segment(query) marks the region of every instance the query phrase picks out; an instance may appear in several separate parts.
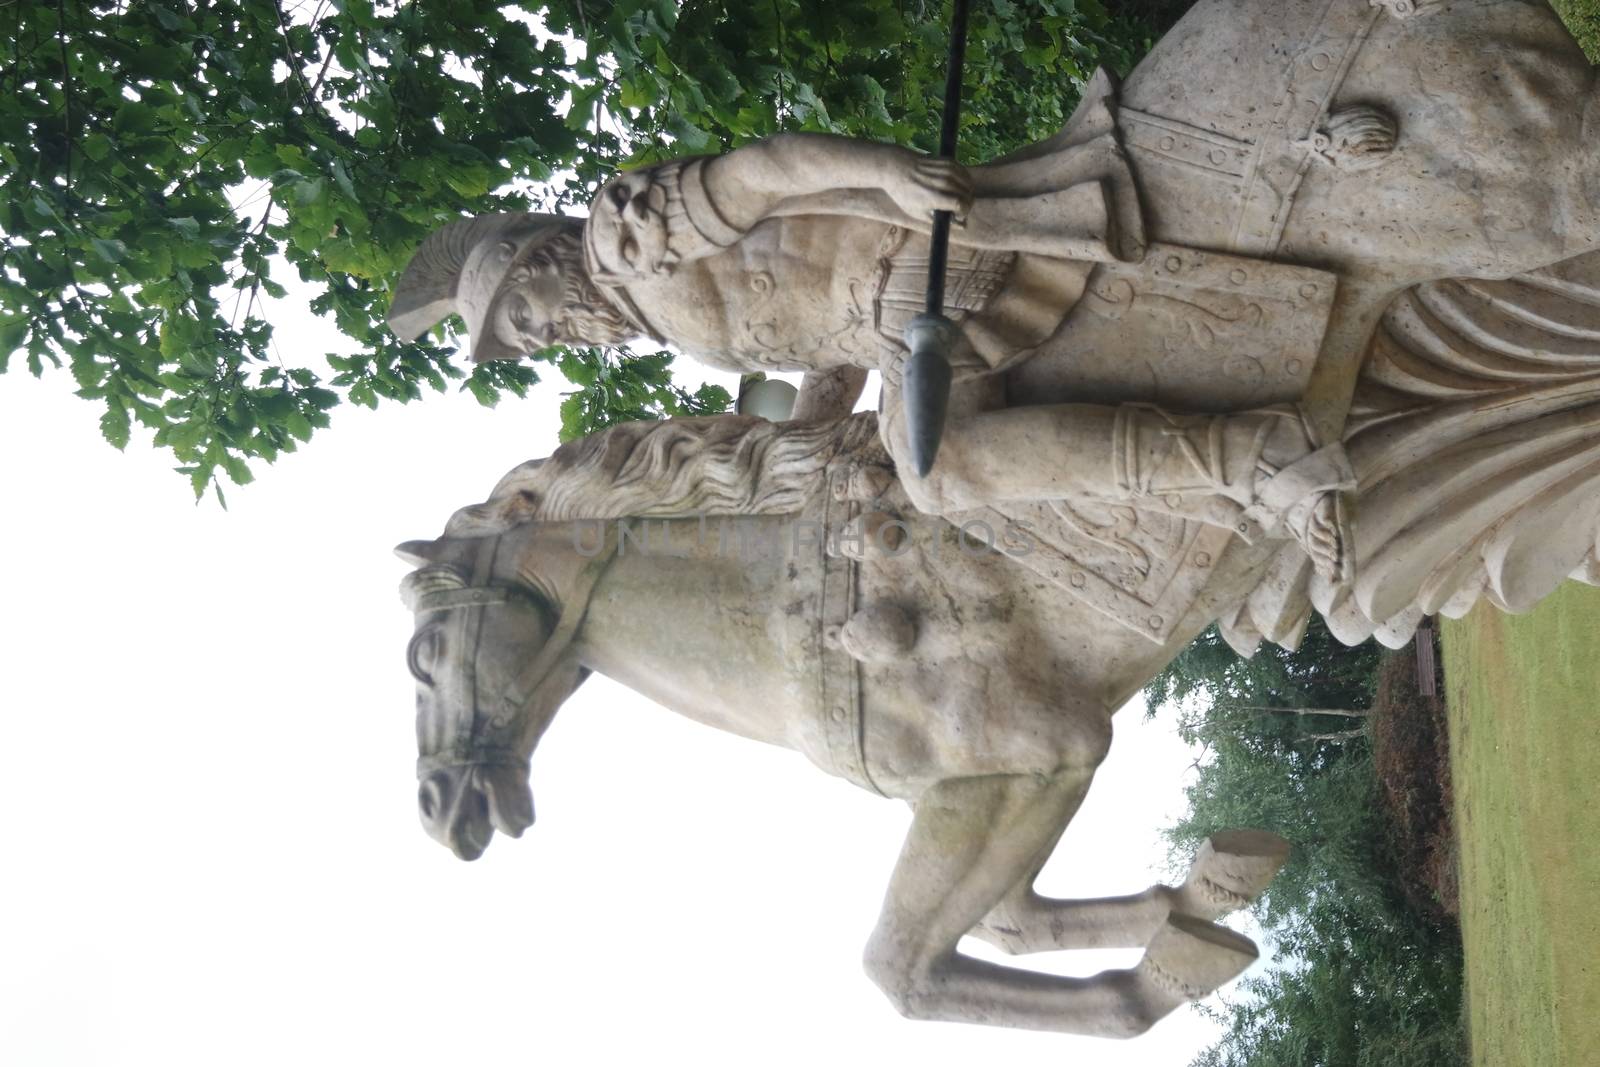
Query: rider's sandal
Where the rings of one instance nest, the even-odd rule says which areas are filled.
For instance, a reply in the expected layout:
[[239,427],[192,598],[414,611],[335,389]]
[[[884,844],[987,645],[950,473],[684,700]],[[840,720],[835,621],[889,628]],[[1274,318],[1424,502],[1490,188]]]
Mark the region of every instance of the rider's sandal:
[[1273,474],[1257,487],[1255,502],[1245,509],[1243,518],[1258,526],[1267,536],[1288,536],[1297,541],[1309,556],[1318,575],[1338,585],[1349,581],[1353,575],[1352,545],[1345,495],[1356,488],[1356,479],[1343,446],[1337,442],[1311,452]]

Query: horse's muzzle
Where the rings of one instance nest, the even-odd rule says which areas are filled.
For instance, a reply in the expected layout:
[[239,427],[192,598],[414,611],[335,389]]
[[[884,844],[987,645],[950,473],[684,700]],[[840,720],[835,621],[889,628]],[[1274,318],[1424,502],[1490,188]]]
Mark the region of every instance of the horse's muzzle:
[[475,860],[483,854],[497,829],[516,838],[534,821],[531,793],[524,777],[516,768],[468,763],[438,769],[426,776],[419,785],[418,802],[420,820],[428,834],[464,861]]

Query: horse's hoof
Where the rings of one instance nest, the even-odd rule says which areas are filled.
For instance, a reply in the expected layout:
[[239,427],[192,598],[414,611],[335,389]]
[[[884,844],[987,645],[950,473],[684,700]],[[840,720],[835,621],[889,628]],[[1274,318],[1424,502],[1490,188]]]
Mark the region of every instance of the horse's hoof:
[[1279,835],[1267,831],[1246,829],[1221,831],[1208,837],[1199,847],[1185,882],[1178,890],[1177,911],[1206,920],[1214,919],[1246,907],[1264,891],[1288,858],[1290,843]]
[[1163,1013],[1185,1003],[1199,1000],[1240,975],[1259,957],[1258,949],[1250,939],[1231,930],[1191,916],[1172,913],[1152,938],[1141,961],[1134,972],[1140,984]]

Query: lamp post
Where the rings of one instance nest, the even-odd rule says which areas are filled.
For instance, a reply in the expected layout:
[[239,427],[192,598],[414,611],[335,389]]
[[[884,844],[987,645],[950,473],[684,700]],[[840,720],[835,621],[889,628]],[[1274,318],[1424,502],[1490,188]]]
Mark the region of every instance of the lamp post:
[[788,420],[792,415],[798,394],[796,387],[788,382],[778,379],[767,378],[764,374],[755,373],[742,376],[734,409],[738,414],[758,416],[774,422]]

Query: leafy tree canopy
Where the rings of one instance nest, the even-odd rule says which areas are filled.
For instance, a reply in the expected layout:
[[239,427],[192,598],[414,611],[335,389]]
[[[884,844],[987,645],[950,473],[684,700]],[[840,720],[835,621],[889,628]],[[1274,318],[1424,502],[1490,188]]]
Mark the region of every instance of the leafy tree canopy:
[[1349,647],[1332,636],[1318,614],[1313,616],[1295,651],[1264,641],[1254,656],[1245,659],[1233,651],[1215,626],[1206,629],[1145,686],[1146,701],[1152,709],[1169,701],[1184,702],[1192,698],[1211,707],[1366,708],[1371,701],[1382,650],[1372,641]]
[[1219,1041],[1194,1061],[1195,1067],[1451,1067],[1462,1062],[1460,1011],[1463,966],[1459,934],[1409,905],[1380,789],[1365,719],[1385,657],[1410,653],[1386,653],[1371,642],[1346,648],[1315,617],[1296,652],[1265,643],[1249,661],[1236,656],[1212,627],[1145,688],[1150,705],[1177,704],[1180,734],[1204,750],[1186,791],[1190,810],[1166,833],[1175,862],[1185,861],[1208,835],[1234,826],[1274,830],[1294,843],[1289,861],[1255,907],[1256,917],[1271,936],[1280,965],[1247,981],[1210,1014],[1225,1026]]
[[[680,154],[721,151],[784,128],[827,131],[933,147],[947,44],[943,6],[919,0],[781,0],[673,3],[669,0],[571,0],[515,6],[481,0],[153,0],[129,3],[61,2],[0,7],[0,24],[11,43],[0,60],[0,371],[15,360],[37,375],[64,365],[82,396],[104,406],[103,435],[120,449],[138,422],[177,457],[198,495],[222,473],[244,484],[253,459],[269,460],[311,438],[341,403],[407,402],[457,381],[486,404],[524,391],[550,363],[576,387],[562,410],[567,437],[623,419],[722,410],[729,397],[714,386],[691,393],[671,383],[670,356],[614,349],[546,350],[529,362],[458,366],[449,329],[416,343],[400,342],[382,325],[392,283],[427,232],[454,217],[488,211],[575,208],[615,169]],[[963,157],[984,160],[1053,131],[1071,111],[1078,86],[1099,63],[1126,70],[1153,36],[1143,22],[1109,16],[1099,0],[982,0],[975,4],[967,70]],[[310,306],[360,346],[351,357],[276,351],[260,298],[284,294],[273,267],[286,261],[316,292]],[[1182,2],[1142,6],[1161,20]]]
[[1464,1063],[1461,1012],[1463,961],[1459,932],[1413,910],[1406,901],[1370,751],[1364,740],[1339,747],[1337,758],[1288,757],[1281,747],[1251,733],[1211,725],[1208,730],[1212,752],[1187,790],[1191,811],[1167,833],[1176,855],[1189,855],[1205,836],[1223,828],[1249,826],[1277,831],[1294,843],[1290,860],[1256,908],[1256,917],[1271,935],[1278,965],[1225,996],[1211,1014],[1225,1026],[1219,1041],[1195,1060],[1193,1067],[1452,1067]]

